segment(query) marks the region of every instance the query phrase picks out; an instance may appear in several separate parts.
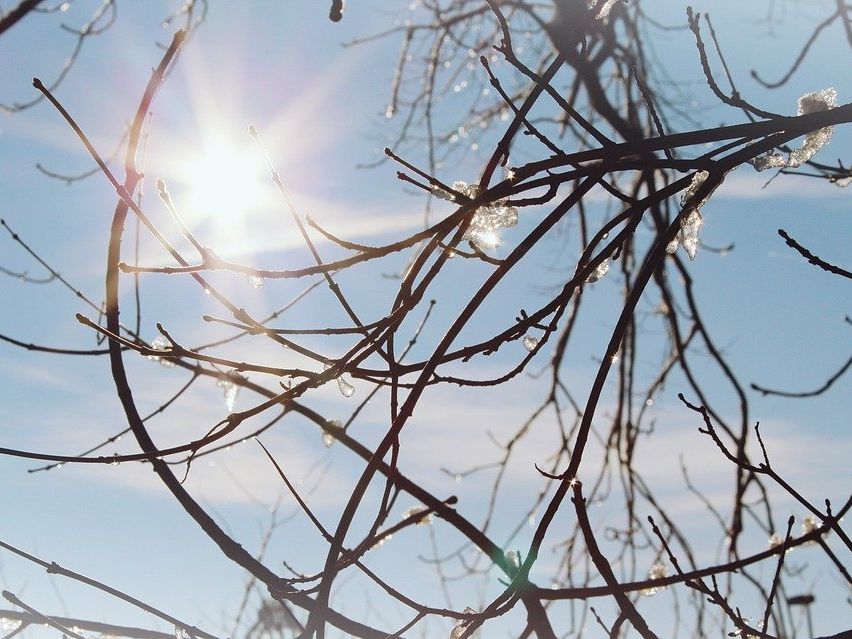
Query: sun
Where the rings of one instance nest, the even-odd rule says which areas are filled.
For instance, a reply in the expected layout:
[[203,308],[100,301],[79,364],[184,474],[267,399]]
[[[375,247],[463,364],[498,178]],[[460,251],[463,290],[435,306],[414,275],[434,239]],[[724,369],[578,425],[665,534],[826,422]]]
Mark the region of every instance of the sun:
[[231,228],[244,224],[252,212],[268,203],[270,192],[270,182],[259,153],[251,143],[237,144],[221,138],[208,141],[197,153],[188,155],[180,164],[179,179],[184,187],[183,204],[187,217],[202,223],[213,222],[216,227]]

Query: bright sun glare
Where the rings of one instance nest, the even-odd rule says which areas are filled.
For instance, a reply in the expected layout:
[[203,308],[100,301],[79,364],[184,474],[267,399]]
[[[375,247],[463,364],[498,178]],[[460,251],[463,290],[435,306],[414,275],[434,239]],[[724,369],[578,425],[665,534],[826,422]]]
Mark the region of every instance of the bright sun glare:
[[226,228],[239,226],[244,223],[249,213],[268,202],[271,187],[267,178],[259,152],[251,144],[240,147],[223,140],[218,140],[209,144],[198,154],[190,157],[181,165],[181,180],[187,189],[184,196],[184,206],[188,217],[201,222],[214,221],[216,225]]

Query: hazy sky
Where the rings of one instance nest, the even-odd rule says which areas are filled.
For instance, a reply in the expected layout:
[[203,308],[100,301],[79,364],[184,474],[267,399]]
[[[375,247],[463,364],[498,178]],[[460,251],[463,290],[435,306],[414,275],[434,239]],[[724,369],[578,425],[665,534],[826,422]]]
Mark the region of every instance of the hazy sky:
[[[422,225],[425,198],[406,192],[389,163],[365,170],[399,129],[399,118],[385,119],[399,36],[345,49],[339,43],[387,29],[407,16],[383,2],[353,0],[341,24],[328,22],[326,3],[212,2],[206,21],[189,42],[157,98],[147,141],[145,205],[158,223],[169,224],[152,185],[161,176],[185,208],[187,222],[221,255],[286,268],[310,262],[247,134],[248,123],[257,125],[298,209],[342,238],[375,244],[408,234]],[[783,176],[763,188],[770,176],[745,166],[731,174],[706,207],[702,239],[712,246],[737,245],[725,257],[704,250],[690,266],[707,321],[744,383],[805,390],[819,386],[849,356],[848,283],[815,270],[783,245],[775,230],[782,227],[814,251],[849,268],[849,191],[819,181]],[[0,470],[0,539],[117,587],[223,637],[242,596],[246,575],[223,558],[144,465],[86,466],[29,474],[35,463],[3,457]],[[0,114],[0,216],[78,289],[100,302],[113,191],[99,174],[70,186],[37,172],[36,162],[55,172],[76,173],[92,167],[84,150],[56,113],[44,103],[18,114]],[[75,454],[125,427],[105,358],[60,358],[0,344],[1,447]],[[523,376],[504,388],[463,393],[442,387],[430,392],[405,436],[402,468],[441,495],[459,494],[463,510],[478,522],[491,478],[477,474],[457,485],[452,473],[500,455],[482,434],[510,435],[544,397],[537,381]],[[772,79],[783,73],[831,2],[815,2],[800,10],[781,2],[771,31],[763,21],[769,3],[707,2],[740,89],[765,108],[793,115],[799,95],[834,85],[843,104],[852,100],[848,45],[838,24],[824,34],[788,87],[767,93],[749,78],[753,67]],[[116,148],[148,78],[173,30],[160,23],[180,2],[120,2],[114,27],[88,42],[56,94],[106,155]],[[850,483],[849,377],[820,399],[796,401],[750,395],[752,417],[760,421],[774,459],[815,502],[844,499]],[[282,485],[252,442],[194,465],[186,486],[252,552],[260,546]],[[675,373],[656,403],[659,440],[638,463],[678,511],[696,517],[691,531],[700,539],[704,512],[673,476],[683,453],[696,481],[727,509],[731,471],[676,400],[684,379]],[[0,38],[0,103],[24,102],[36,97],[31,78],[53,79],[76,40],[58,24],[81,25],[98,4],[79,0],[61,14],[31,15]],[[74,320],[74,312],[94,313],[58,284],[28,285],[0,273],[3,306],[0,333],[28,342],[67,348],[92,348],[95,336]],[[328,526],[363,466],[338,445],[325,450],[318,431],[304,420],[292,419],[263,437],[294,478],[299,478]],[[19,558],[0,551],[1,584],[44,612],[166,630],[166,625],[70,581],[50,577]],[[143,336],[153,340],[158,320],[193,345],[224,334],[199,318],[222,312],[187,280],[143,277]],[[552,243],[532,253],[529,266],[503,288],[498,302],[485,307],[465,337],[505,325],[522,308],[532,308],[575,261]],[[706,127],[743,121],[740,112],[716,105],[703,82],[688,31],[654,34],[655,53],[677,89],[695,98],[683,106]],[[531,464],[545,459],[557,441],[549,430],[525,442],[509,469],[509,482],[495,520],[495,539],[505,539],[543,483]],[[566,373],[581,397],[613,322],[619,282],[612,277],[591,288],[588,319],[578,327],[578,350]],[[151,422],[154,435],[164,445],[205,430],[226,414],[221,389],[204,379],[164,416]],[[281,559],[304,558],[303,571],[315,570],[325,550],[287,496],[266,564],[279,569]],[[488,271],[457,259],[433,293],[440,302],[417,353],[421,358]],[[390,580],[407,578],[411,593],[439,603],[430,566],[399,562],[415,543],[430,555],[430,536],[420,529],[385,545],[375,563]],[[405,268],[404,255],[339,278],[365,318],[376,320],[399,283],[385,276]],[[187,380],[187,373],[128,356],[141,413],[154,409]],[[214,280],[259,316],[282,305],[311,282],[279,282],[255,290],[239,275]],[[289,320],[294,326],[341,325],[346,319],[319,290]],[[489,150],[461,139],[467,153],[441,167],[441,179],[474,181]],[[332,385],[318,390],[308,404],[341,420],[368,389],[362,383],[348,401]],[[43,269],[3,232],[0,236],[0,267],[41,277]],[[355,435],[372,442],[388,418],[380,394],[355,425]],[[470,362],[474,377],[493,375],[521,357],[521,351],[505,348],[496,356]],[[841,128],[819,159],[850,158],[852,136]],[[281,356],[257,341],[243,343],[240,357],[280,363]],[[684,24],[683,2],[652,3],[660,21]],[[708,386],[728,415],[737,409],[730,390],[717,380]],[[393,608],[372,611],[374,623],[393,628],[405,617]],[[143,263],[164,263],[165,256],[149,238],[142,238]],[[506,236],[503,254],[535,220],[524,219]],[[655,367],[664,355],[649,346],[643,366]],[[842,597],[841,588],[825,576],[825,597]],[[410,146],[407,159],[423,163],[423,149]],[[105,452],[129,452],[135,448],[126,439]],[[547,574],[554,556],[542,557],[539,575]],[[339,354],[343,343],[312,342]],[[356,611],[365,601],[346,601],[340,609]],[[449,204],[439,202],[432,216],[450,213]],[[544,352],[532,365],[537,372],[549,361]],[[529,535],[524,531],[512,542],[522,549]],[[320,241],[326,256],[340,252]],[[129,295],[123,319],[133,316]],[[478,603],[457,598],[457,608]],[[238,409],[254,400],[240,395]],[[841,630],[825,619],[824,630]]]

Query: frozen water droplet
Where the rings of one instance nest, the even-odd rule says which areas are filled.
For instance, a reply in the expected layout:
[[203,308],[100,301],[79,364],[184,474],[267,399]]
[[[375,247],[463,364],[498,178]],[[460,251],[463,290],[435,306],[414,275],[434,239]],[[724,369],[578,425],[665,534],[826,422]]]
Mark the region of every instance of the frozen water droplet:
[[249,275],[247,279],[251,288],[256,289],[263,287],[265,281],[261,277],[254,275]]
[[386,108],[385,112],[385,116],[388,120],[389,119],[393,118],[394,114],[394,109],[392,105],[388,105]]
[[335,436],[328,432],[324,432],[322,436],[322,440],[323,444],[326,448],[330,448],[334,444],[336,440]]
[[338,386],[340,392],[344,397],[349,398],[353,396],[355,392],[355,387],[350,383],[341,375],[337,378],[337,382]]
[[517,550],[507,550],[504,554],[506,561],[510,567],[516,570],[520,567],[520,556]]
[[111,466],[115,467],[119,466],[120,462],[118,454],[115,454],[112,461],[110,463]]
[[461,483],[463,478],[462,475],[457,473],[457,474],[454,475],[454,480],[456,484],[460,484]]
[[190,639],[191,635],[183,628],[179,626],[175,626],[174,633],[175,639]]
[[526,335],[522,338],[522,343],[525,349],[531,352],[535,350],[538,345],[540,340],[534,336]]

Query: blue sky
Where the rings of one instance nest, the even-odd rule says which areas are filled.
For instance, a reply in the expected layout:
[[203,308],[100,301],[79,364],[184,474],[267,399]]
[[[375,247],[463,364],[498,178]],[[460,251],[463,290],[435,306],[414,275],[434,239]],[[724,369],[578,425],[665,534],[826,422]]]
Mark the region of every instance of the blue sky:
[[[215,3],[157,97],[148,146],[148,176],[165,178],[178,201],[187,203],[186,219],[220,255],[271,266],[303,265],[309,258],[266,178],[264,167],[246,132],[249,122],[258,127],[299,211],[347,239],[376,243],[403,236],[422,225],[424,198],[406,193],[389,164],[361,171],[354,165],[373,161],[400,124],[383,117],[400,42],[396,36],[345,50],[339,42],[385,29],[404,17],[381,2],[352,2],[344,21],[333,25],[317,3]],[[762,188],[768,177],[744,166],[731,175],[706,206],[702,239],[711,245],[737,244],[726,257],[703,251],[690,266],[708,323],[743,381],[790,389],[815,388],[849,356],[848,285],[805,264],[775,233],[781,227],[818,253],[849,268],[849,191],[815,181],[785,176]],[[0,539],[104,581],[211,631],[226,635],[246,577],[219,554],[143,466],[67,467],[46,473],[27,474],[33,464],[5,457],[0,464]],[[85,170],[92,165],[69,129],[46,104],[0,119],[0,212],[9,225],[76,286],[100,301],[107,234],[114,196],[100,175],[69,186],[37,173],[36,162],[61,173]],[[63,358],[27,352],[0,343],[0,400],[5,418],[1,446],[72,454],[125,427],[104,358]],[[432,390],[405,434],[403,468],[441,495],[457,493],[464,511],[477,521],[491,477],[474,475],[460,484],[439,468],[457,469],[497,457],[482,433],[508,436],[544,397],[536,381],[525,377],[497,391]],[[168,35],[159,23],[179,2],[121,3],[114,28],[90,41],[57,94],[103,152],[113,151]],[[852,99],[852,79],[841,61],[850,53],[838,24],[825,33],[788,87],[766,93],[748,77],[753,66],[771,77],[790,61],[828,3],[787,10],[772,37],[758,20],[766,14],[765,2],[745,7],[727,0],[709,6],[741,91],[769,109],[792,114],[800,94],[835,86],[842,104]],[[818,504],[826,495],[841,502],[849,485],[849,377],[820,399],[796,401],[750,395],[752,419],[760,420],[774,460]],[[187,486],[249,548],[259,548],[280,483],[253,443],[194,466]],[[682,452],[706,492],[726,507],[730,470],[675,399],[685,381],[675,373],[655,406],[661,438],[639,463],[679,511],[695,517],[694,532],[701,545],[704,514],[670,473]],[[0,38],[0,103],[33,98],[31,77],[52,78],[74,41],[57,24],[82,22],[95,3],[79,1],[64,15],[31,16]],[[263,439],[297,479],[302,478],[326,524],[333,526],[340,499],[361,471],[360,463],[336,445],[326,451],[315,428],[294,418]],[[74,313],[91,311],[55,283],[30,287],[3,276],[1,332],[27,342],[74,348],[92,347],[94,337],[74,320]],[[78,585],[49,577],[9,553],[0,553],[0,583],[43,611],[171,630],[136,611]],[[194,345],[222,333],[199,318],[220,309],[187,281],[152,276],[144,278],[144,334],[153,339],[157,320]],[[542,303],[541,288],[559,284],[565,255],[556,241],[531,254],[528,267],[506,284],[463,337],[505,326],[519,310]],[[565,371],[581,398],[614,318],[619,283],[611,276],[589,290],[575,358]],[[702,82],[688,32],[671,32],[654,41],[671,75],[696,101],[688,106],[706,126],[742,121],[739,112],[716,105]],[[505,538],[542,484],[531,462],[544,460],[556,442],[552,426],[525,442],[509,469],[510,486],[498,508],[495,539]],[[221,390],[205,381],[152,426],[158,442],[167,443],[204,430],[224,415]],[[488,272],[470,261],[455,260],[437,284],[438,310],[417,352],[421,358]],[[410,568],[401,560],[414,546],[431,553],[428,531],[419,529],[382,547],[375,564],[390,580],[401,579],[412,593],[440,602],[428,564]],[[341,275],[340,282],[368,320],[390,299],[398,283],[382,275],[404,268],[404,257]],[[205,152],[231,158],[245,179],[240,218],[212,209],[227,204],[228,190],[200,193],[191,183]],[[129,363],[142,413],[153,409],[186,380],[186,373],[132,357]],[[281,524],[267,564],[292,557],[294,545],[306,571],[317,568],[325,553],[302,516]],[[214,280],[248,308],[271,310],[306,287],[307,282],[275,282],[255,291],[239,276],[222,275]],[[320,290],[290,320],[294,326],[341,325],[346,319]],[[38,276],[41,268],[4,234],[0,239],[0,266]],[[484,143],[439,175],[446,180],[474,181],[488,148]],[[515,342],[495,356],[470,363],[475,376],[487,376],[518,361],[521,346]],[[354,426],[356,435],[371,442],[387,420],[381,395]],[[343,420],[352,403],[327,386],[313,395],[311,405]],[[852,134],[841,128],[818,159],[849,158]],[[728,416],[735,413],[735,397],[708,372],[713,397]],[[280,355],[257,341],[244,343],[241,357],[277,362]],[[405,619],[393,606],[370,612],[372,622],[393,627]],[[685,21],[680,1],[653,5],[668,23]],[[169,225],[149,180],[144,202],[158,224]],[[147,237],[142,243],[143,262],[161,263],[163,254]],[[823,575],[821,596],[843,599],[840,587]],[[536,219],[530,216],[504,238],[509,248]],[[657,365],[652,317],[645,366]],[[452,592],[454,606],[477,605],[461,592]],[[321,348],[340,353],[343,343],[314,340]],[[550,554],[537,570],[543,578],[553,566]],[[467,98],[461,94],[443,106],[447,113]],[[356,597],[340,605],[353,611],[365,603]],[[746,542],[757,551],[766,540],[757,534]],[[295,505],[285,497],[279,513],[289,516]],[[497,592],[495,579],[473,598]],[[530,533],[525,529],[513,543],[523,549]],[[412,148],[405,158],[423,163],[423,154]],[[717,550],[709,542],[701,546],[709,561]],[[532,364],[536,371],[548,363],[544,352]],[[321,242],[326,257],[339,251]],[[590,214],[602,220],[602,202]],[[126,440],[115,451],[134,450]],[[441,201],[436,214],[452,210]]]

